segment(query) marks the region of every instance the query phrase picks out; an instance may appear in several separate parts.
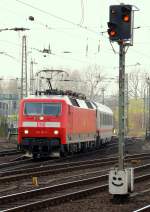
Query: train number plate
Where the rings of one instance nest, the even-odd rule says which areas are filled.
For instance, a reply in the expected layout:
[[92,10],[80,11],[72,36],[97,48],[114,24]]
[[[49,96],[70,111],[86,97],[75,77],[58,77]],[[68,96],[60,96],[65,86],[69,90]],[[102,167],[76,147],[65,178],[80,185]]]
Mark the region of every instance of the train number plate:
[[45,122],[37,122],[37,127],[45,127]]

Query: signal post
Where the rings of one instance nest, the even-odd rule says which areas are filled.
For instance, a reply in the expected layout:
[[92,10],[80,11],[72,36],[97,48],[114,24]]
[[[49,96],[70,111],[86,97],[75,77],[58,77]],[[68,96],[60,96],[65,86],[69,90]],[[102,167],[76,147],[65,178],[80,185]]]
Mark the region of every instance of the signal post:
[[113,168],[110,170],[109,177],[109,192],[115,196],[113,197],[119,197],[119,199],[123,197],[129,196],[129,193],[133,191],[134,178],[133,175],[133,168],[125,168],[124,165],[124,157],[125,135],[125,62],[126,46],[128,49],[128,47],[133,45],[133,15],[132,5],[127,5],[122,4],[118,5],[111,5],[109,11],[109,18],[108,27],[109,27],[108,31],[110,42],[117,42],[119,46],[119,146],[118,153],[119,155],[118,166],[117,168]]

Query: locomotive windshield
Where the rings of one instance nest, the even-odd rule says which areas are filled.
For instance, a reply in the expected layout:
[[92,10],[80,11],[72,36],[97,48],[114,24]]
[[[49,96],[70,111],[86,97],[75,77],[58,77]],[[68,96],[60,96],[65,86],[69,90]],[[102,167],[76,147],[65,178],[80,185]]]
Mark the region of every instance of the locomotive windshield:
[[27,115],[42,115],[57,116],[60,114],[61,110],[61,104],[59,103],[33,103],[29,102],[31,103],[25,103],[24,114]]

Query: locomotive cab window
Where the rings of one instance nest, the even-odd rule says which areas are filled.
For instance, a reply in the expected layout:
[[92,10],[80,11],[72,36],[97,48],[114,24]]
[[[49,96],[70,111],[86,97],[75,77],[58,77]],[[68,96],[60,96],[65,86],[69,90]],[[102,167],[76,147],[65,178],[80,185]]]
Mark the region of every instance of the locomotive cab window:
[[51,115],[58,116],[60,114],[61,110],[61,104],[59,103],[44,103],[43,106],[43,114],[46,115]]
[[57,116],[60,114],[61,110],[61,104],[59,103],[25,103],[24,114],[27,115],[42,115]]
[[69,97],[70,100],[73,106],[75,106],[80,107],[80,106],[76,99],[74,98]]
[[94,109],[92,104],[90,103],[92,102],[86,101],[85,102],[88,108],[93,109]]

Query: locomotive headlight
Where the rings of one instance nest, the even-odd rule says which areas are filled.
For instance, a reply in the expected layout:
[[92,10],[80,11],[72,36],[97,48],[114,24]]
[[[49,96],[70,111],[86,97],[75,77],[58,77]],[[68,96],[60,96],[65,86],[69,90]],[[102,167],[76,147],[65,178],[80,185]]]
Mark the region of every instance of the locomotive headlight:
[[54,135],[58,135],[59,133],[59,131],[58,130],[54,130],[53,134],[54,132]]
[[30,132],[28,130],[24,130],[24,133],[27,134]]

